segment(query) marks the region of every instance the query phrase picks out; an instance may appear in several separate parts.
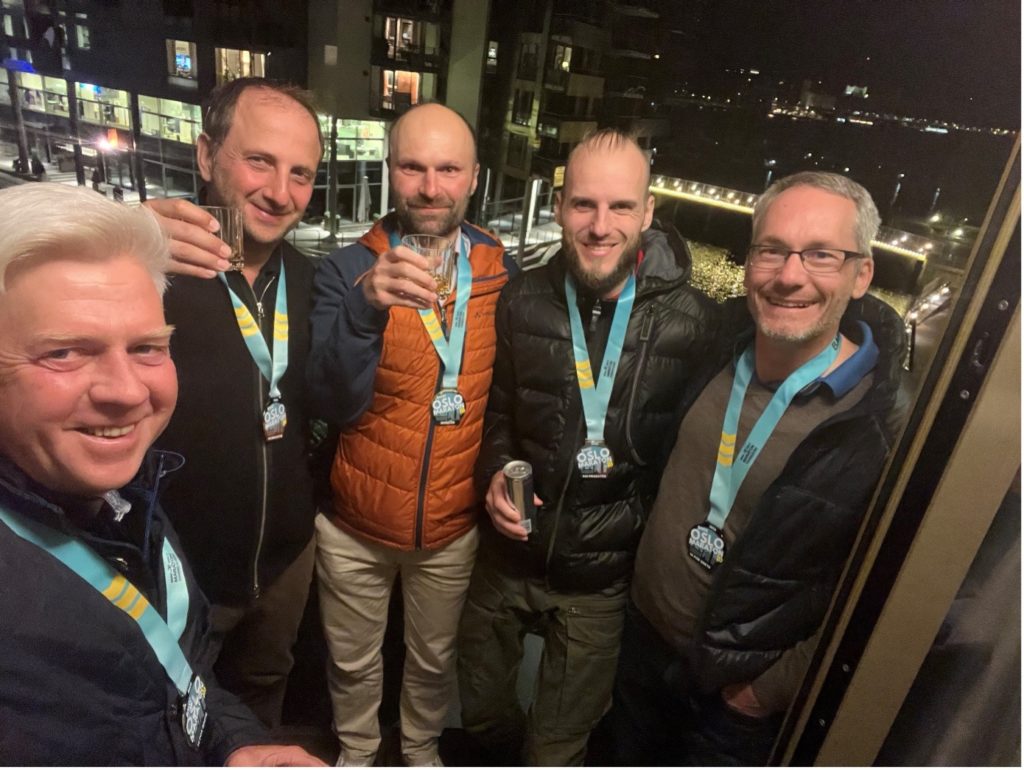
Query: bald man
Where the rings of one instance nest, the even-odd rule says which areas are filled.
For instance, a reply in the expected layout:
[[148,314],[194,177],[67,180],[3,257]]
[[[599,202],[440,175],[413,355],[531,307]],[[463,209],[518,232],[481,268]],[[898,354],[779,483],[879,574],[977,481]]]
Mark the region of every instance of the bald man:
[[[332,507],[317,517],[317,567],[322,615],[332,662],[328,676],[343,765],[372,765],[380,743],[378,719],[382,678],[381,647],[392,585],[400,573],[404,601],[406,654],[401,697],[401,748],[405,763],[420,766],[439,765],[438,739],[450,700],[454,677],[456,632],[477,548],[476,514],[480,501],[472,482],[496,347],[494,317],[498,294],[515,268],[499,242],[464,220],[479,168],[472,129],[458,113],[438,104],[423,104],[405,113],[392,127],[389,146],[389,178],[396,209],[379,221],[358,242],[326,257],[315,278],[309,382],[316,409],[342,430],[331,470]],[[431,275],[432,261],[400,243],[404,235],[433,235],[454,252],[455,268],[448,297]]]

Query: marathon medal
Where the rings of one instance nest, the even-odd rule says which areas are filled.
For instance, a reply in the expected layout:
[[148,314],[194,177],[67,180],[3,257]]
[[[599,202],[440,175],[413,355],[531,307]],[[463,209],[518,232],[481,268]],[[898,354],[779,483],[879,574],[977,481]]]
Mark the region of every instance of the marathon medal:
[[282,438],[287,422],[285,407],[281,400],[280,382],[288,366],[288,346],[289,330],[284,260],[281,260],[274,312],[273,340],[273,352],[268,346],[259,325],[249,310],[230,287],[224,273],[217,274],[228,291],[243,340],[262,376],[268,383],[269,404],[262,413],[262,425],[265,441],[270,442]]
[[458,425],[466,411],[465,400],[456,388],[443,388],[436,393],[432,403],[432,411],[435,422],[439,425]]
[[[461,368],[467,324],[468,305],[472,288],[472,269],[469,257],[470,246],[468,237],[463,233],[459,236],[456,269],[456,288],[450,333],[447,337],[440,318],[433,308],[418,310],[422,323],[439,358],[442,376],[441,385],[431,402],[431,414],[436,426],[458,426],[466,412],[466,401],[458,389],[458,380]],[[392,248],[400,243],[397,231],[388,235]]]
[[576,456],[577,465],[583,478],[596,479],[603,479],[607,477],[614,464],[612,453],[604,441],[593,441],[587,440],[578,452]]
[[605,440],[604,433],[606,418],[612,390],[635,297],[635,276],[631,273],[617,300],[600,371],[597,376],[593,373],[579,309],[576,290],[570,275],[566,273],[565,288],[576,373],[586,425],[586,440],[576,454],[577,467],[583,479],[606,479],[614,465],[613,454]]
[[758,417],[737,454],[737,445],[740,417],[747,390],[755,371],[754,343],[750,344],[736,362],[733,383],[725,413],[709,497],[709,512],[706,520],[691,529],[687,548],[689,556],[710,571],[723,562],[726,552],[725,523],[747,474],[795,396],[811,382],[819,378],[834,362],[840,346],[839,334],[815,356],[791,373],[776,390],[768,404]]
[[200,746],[207,718],[207,710],[205,700],[207,688],[198,675],[194,675],[191,680],[187,692],[182,696],[181,711],[182,724],[186,738],[190,747],[197,750]]
[[723,531],[706,521],[690,529],[687,554],[710,572],[723,562],[726,550],[726,545]]
[[263,430],[266,442],[271,442],[282,438],[287,424],[287,419],[285,406],[279,399],[275,399],[266,407],[263,413]]

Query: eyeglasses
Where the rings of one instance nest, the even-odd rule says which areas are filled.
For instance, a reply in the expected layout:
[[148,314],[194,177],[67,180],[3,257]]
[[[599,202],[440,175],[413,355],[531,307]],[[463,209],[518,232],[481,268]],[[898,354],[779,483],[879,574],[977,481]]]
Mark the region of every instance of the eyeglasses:
[[839,272],[847,260],[866,256],[858,252],[828,248],[812,248],[801,250],[792,250],[781,246],[761,244],[752,244],[748,252],[748,264],[753,268],[769,270],[781,269],[791,254],[798,254],[805,270],[810,273],[823,274]]

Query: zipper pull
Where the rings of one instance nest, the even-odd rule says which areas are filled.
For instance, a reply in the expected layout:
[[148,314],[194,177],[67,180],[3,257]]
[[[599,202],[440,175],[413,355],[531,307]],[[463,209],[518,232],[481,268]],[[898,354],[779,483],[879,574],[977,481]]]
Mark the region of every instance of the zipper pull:
[[589,326],[589,333],[594,333],[597,327],[597,324],[601,316],[602,312],[601,302],[600,298],[596,298],[592,308]]
[[259,326],[261,326],[264,318],[264,309],[262,301],[257,299],[256,301],[257,317],[257,322]]
[[653,304],[648,306],[648,310],[645,315],[642,324],[639,338],[641,343],[646,343],[650,338],[653,329],[654,313],[654,308]]

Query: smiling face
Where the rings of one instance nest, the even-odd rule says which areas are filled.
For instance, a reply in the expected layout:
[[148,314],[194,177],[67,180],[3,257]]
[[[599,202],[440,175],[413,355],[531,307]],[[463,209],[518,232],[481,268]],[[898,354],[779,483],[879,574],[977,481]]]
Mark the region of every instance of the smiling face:
[[647,190],[648,162],[642,152],[632,144],[621,142],[613,145],[581,146],[571,156],[565,177],[565,185],[556,198],[555,217],[562,230],[562,244],[568,268],[579,284],[602,296],[618,291],[636,265],[642,232],[650,226],[655,202]]
[[[747,265],[745,273],[748,306],[757,326],[759,348],[820,350],[838,331],[840,320],[851,298],[860,298],[868,290],[873,274],[873,261],[869,258],[847,259],[838,273],[812,274],[805,270],[798,255],[791,253],[783,266],[777,269],[760,269]],[[780,246],[786,249],[797,250],[819,247],[857,251],[856,227],[856,206],[851,199],[814,187],[802,185],[786,189],[770,205],[754,238],[754,243]]]
[[133,257],[119,257],[101,261],[53,259],[33,264],[15,264],[8,270],[6,292],[0,296],[0,452],[38,483],[55,492],[91,498],[127,484],[137,472],[147,449],[165,428],[177,398],[177,376],[169,355],[170,328],[165,323],[161,301],[147,270]]
[[201,135],[197,147],[198,166],[207,187],[210,204],[239,208],[243,214],[245,237],[245,256],[258,264],[265,260],[289,230],[299,222],[310,200],[321,153],[316,122],[303,106],[291,98],[272,90],[256,87],[242,91],[235,106],[230,129],[219,147],[214,147],[206,135]]
[[450,109],[436,104],[427,104],[410,111],[397,122],[392,130],[388,163],[390,184],[395,196],[395,208],[402,234],[418,233],[453,238],[465,217],[469,201],[476,188],[479,165],[476,161],[473,137],[462,118]]

